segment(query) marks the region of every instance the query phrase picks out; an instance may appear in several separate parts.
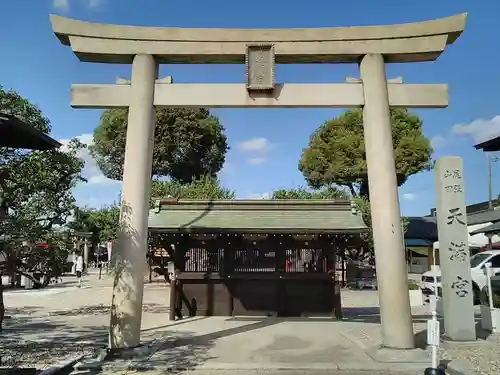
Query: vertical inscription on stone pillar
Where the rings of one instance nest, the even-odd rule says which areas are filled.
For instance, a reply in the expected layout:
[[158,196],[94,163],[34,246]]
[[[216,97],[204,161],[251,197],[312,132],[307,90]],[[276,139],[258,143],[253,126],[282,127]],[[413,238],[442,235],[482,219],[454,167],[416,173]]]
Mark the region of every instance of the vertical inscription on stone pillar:
[[473,302],[473,295],[470,268],[470,255],[468,241],[467,219],[466,214],[464,180],[462,159],[458,157],[443,157],[436,162],[435,175],[439,246],[439,255],[442,277],[444,318],[445,322],[445,333],[448,338],[454,341],[474,341],[476,337]]
[[250,44],[246,46],[246,83],[248,91],[270,91],[274,89],[275,61],[274,48],[274,44]]

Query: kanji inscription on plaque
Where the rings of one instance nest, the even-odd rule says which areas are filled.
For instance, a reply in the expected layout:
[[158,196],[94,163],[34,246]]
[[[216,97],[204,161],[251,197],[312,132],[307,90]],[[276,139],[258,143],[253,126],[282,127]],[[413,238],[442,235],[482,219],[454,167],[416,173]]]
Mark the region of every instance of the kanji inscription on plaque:
[[274,89],[275,85],[274,78],[275,80],[275,63],[274,44],[250,44],[246,46],[246,67],[247,91],[269,91]]

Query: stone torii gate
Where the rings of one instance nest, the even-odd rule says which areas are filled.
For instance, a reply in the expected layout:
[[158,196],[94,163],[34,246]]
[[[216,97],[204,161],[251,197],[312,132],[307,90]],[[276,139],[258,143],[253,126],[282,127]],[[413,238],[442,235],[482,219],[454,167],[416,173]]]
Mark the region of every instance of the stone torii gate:
[[[445,108],[448,104],[447,84],[403,84],[401,79],[387,81],[385,63],[433,61],[463,33],[467,14],[447,18],[411,24],[380,26],[304,29],[203,29],[136,27],[89,23],[51,15],[53,30],[62,43],[69,46],[81,61],[90,62],[132,64],[131,81],[119,79],[116,85],[73,85],[71,91],[71,105],[76,108],[129,108],[123,180],[122,206],[117,264],[119,270],[113,293],[110,335],[110,348],[125,348],[139,346],[147,232],[148,202],[151,176],[155,114],[155,107],[207,107],[242,108],[265,107],[300,108],[342,108],[363,107],[364,135],[368,170],[374,243],[377,268],[383,342],[386,347],[403,349],[414,347],[412,321],[407,284],[407,275],[403,243],[389,107],[419,108]],[[213,64],[246,64],[246,84],[174,84],[171,79],[158,79],[158,63]],[[357,63],[360,68],[360,79],[349,79],[344,83],[304,84],[274,83],[275,64],[295,64],[299,63]]]

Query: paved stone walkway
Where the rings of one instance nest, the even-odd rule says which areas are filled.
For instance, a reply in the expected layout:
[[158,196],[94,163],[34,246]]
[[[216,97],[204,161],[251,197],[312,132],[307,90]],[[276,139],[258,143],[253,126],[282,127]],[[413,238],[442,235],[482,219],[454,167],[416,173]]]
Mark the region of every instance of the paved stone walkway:
[[[407,374],[422,373],[430,360],[427,351],[417,350],[410,353],[390,353],[374,349],[381,343],[379,324],[377,293],[372,291],[347,291],[343,293],[343,302],[346,319],[341,323],[328,318],[306,319],[201,317],[173,322],[168,320],[168,288],[163,282],[145,285],[142,337],[146,349],[132,360],[116,361],[104,369],[116,371],[138,369],[167,369],[172,370],[193,369],[205,373],[225,371],[252,373],[270,373],[282,371],[302,373],[327,372],[338,370],[406,371]],[[45,367],[57,360],[73,355],[97,356],[100,349],[106,346],[111,294],[111,281],[109,277],[99,280],[91,274],[81,288],[76,288],[71,279],[60,285],[41,291],[7,292],[4,299],[10,317],[1,338],[0,355],[13,364],[35,364],[40,367]],[[420,338],[425,327],[425,309],[414,310],[415,330]]]

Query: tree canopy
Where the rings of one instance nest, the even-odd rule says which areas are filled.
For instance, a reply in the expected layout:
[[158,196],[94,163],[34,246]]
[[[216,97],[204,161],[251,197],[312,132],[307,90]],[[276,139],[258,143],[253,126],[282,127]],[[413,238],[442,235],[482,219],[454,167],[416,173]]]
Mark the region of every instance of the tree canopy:
[[329,187],[325,189],[315,190],[311,190],[304,187],[300,187],[296,188],[288,189],[283,189],[275,190],[272,195],[270,199],[329,199],[333,200],[338,199],[344,200],[345,199],[349,199],[349,195],[344,191],[333,187]]
[[183,184],[177,181],[166,181],[155,179],[152,181],[151,192],[151,199],[158,198],[170,197],[178,199],[235,199],[235,192],[229,189],[222,187],[219,180],[217,178],[209,176],[202,176],[187,184]]
[[[308,185],[314,188],[327,187],[335,184],[349,187],[353,196],[368,196],[368,181],[365,149],[363,135],[363,114],[361,109],[352,109],[335,118],[328,120],[311,135],[308,146],[304,149],[299,164],[299,170],[303,173]],[[395,155],[398,184],[402,185],[410,176],[424,170],[428,170],[432,168],[431,156],[433,151],[429,140],[422,134],[422,120],[417,116],[410,113],[404,108],[391,109],[392,130]]]
[[119,220],[120,209],[118,205],[115,204],[95,209],[85,207],[77,209],[73,220],[68,224],[68,228],[76,232],[91,232],[93,245],[95,246],[99,243],[104,243],[111,239],[111,240],[116,239]]
[[[71,189],[84,179],[81,174],[84,163],[78,156],[78,152],[84,145],[77,140],[72,140],[68,146],[68,150],[64,152],[59,150],[41,151],[32,151],[7,148],[0,148],[0,200],[2,207],[7,215],[0,223],[0,234],[8,234],[10,238],[23,237],[23,240],[34,238],[48,231],[52,230],[54,226],[63,224],[74,208],[75,202]],[[12,114],[28,124],[45,133],[50,132],[50,122],[39,109],[14,91],[5,91],[0,88],[0,111]]]
[[[208,109],[200,108],[170,108],[166,109],[158,108],[156,114],[152,175],[156,177],[168,177],[184,184],[205,175],[213,177],[222,169],[227,151],[229,149],[223,127],[217,117],[211,115]],[[94,143],[90,148],[90,152],[95,159],[100,169],[106,177],[116,180],[122,180],[123,167],[125,150],[128,109],[111,109],[103,112],[99,125],[94,132]]]
[[[9,275],[22,274],[32,279],[37,284],[42,286],[61,274],[65,266],[68,252],[68,238],[61,230],[61,226],[76,206],[72,191],[79,181],[84,181],[81,173],[84,163],[77,155],[84,145],[74,139],[68,146],[68,150],[32,151],[0,147],[0,251],[4,260],[0,263],[0,271]],[[37,107],[14,91],[6,91],[0,86],[0,111],[15,116],[29,125],[44,133],[50,132],[50,122]],[[0,281],[0,328],[3,314],[3,289]],[[34,277],[35,274],[41,275],[43,282]]]

